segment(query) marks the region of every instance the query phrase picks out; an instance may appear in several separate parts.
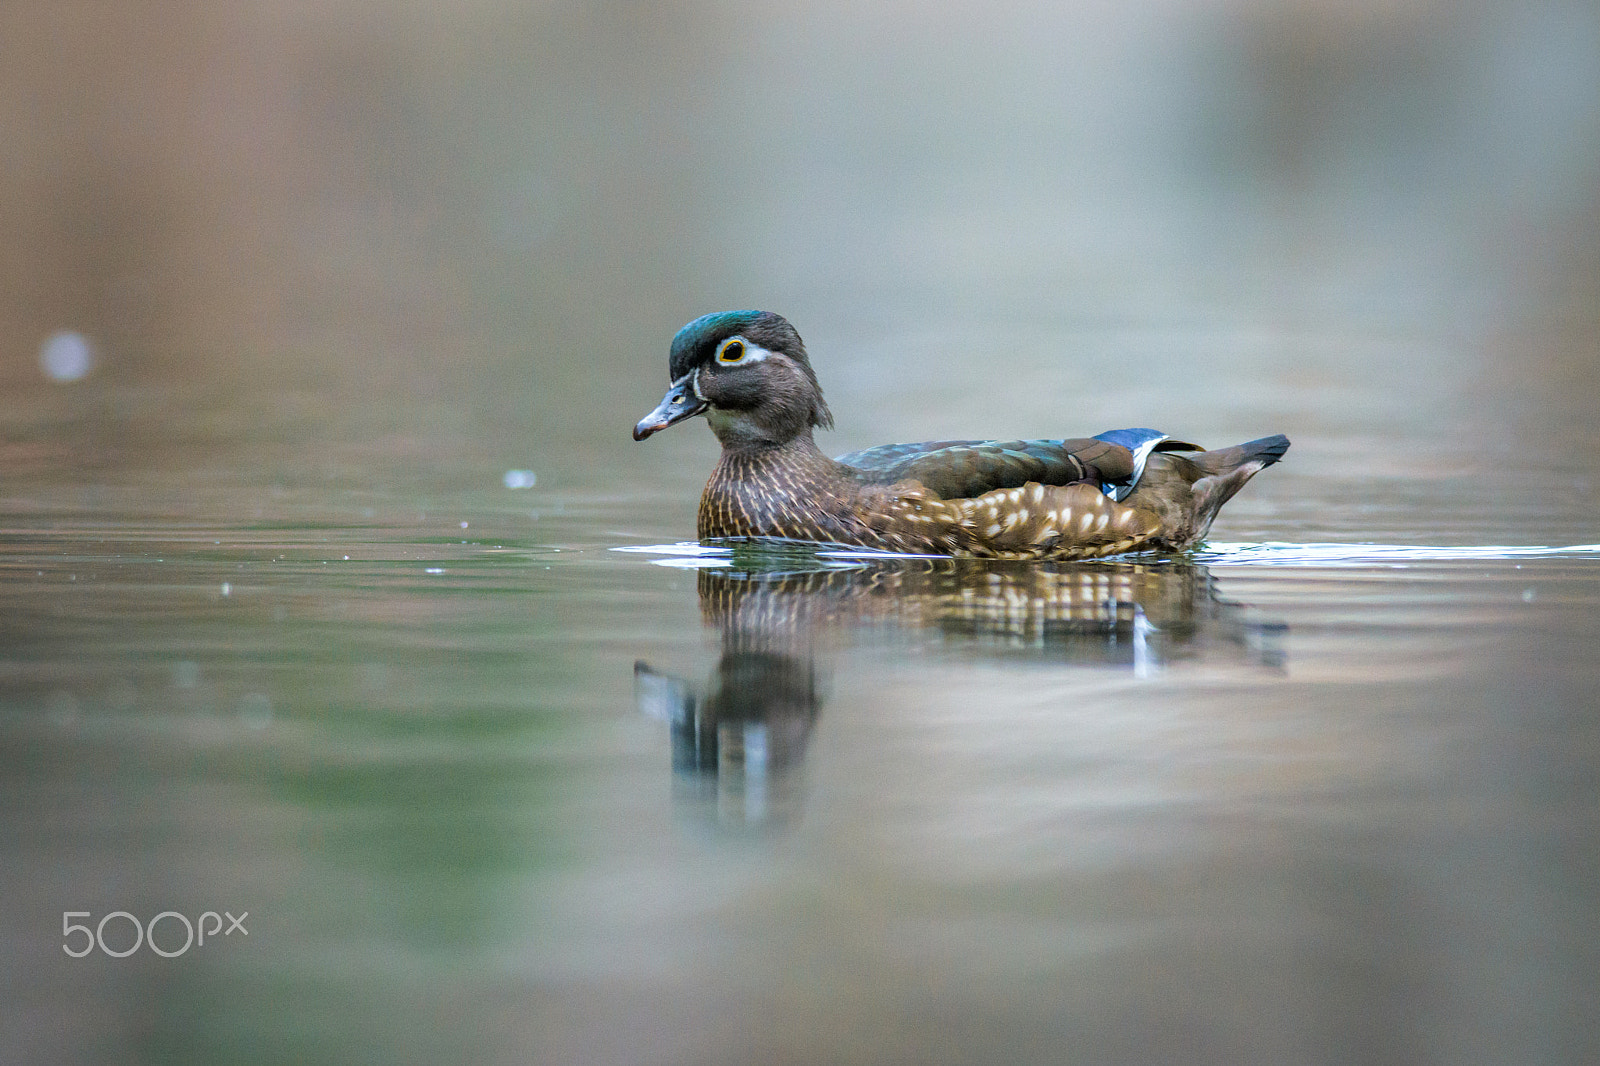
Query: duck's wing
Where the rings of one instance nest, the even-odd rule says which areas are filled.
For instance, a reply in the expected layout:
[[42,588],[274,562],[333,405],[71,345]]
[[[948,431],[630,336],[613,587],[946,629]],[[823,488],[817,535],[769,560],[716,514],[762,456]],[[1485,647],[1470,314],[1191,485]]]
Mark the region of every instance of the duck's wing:
[[941,441],[885,445],[841,455],[837,461],[853,469],[867,484],[885,484],[914,479],[944,500],[971,498],[992,491],[1019,487],[1030,482],[1054,486],[1088,482],[1118,501],[1132,491],[1152,450],[1200,450],[1196,446],[1148,429],[1113,430],[1092,438],[997,441]]
[[1091,438],[1077,438],[1064,440],[944,441],[886,445],[842,455],[837,461],[852,468],[867,484],[887,484],[908,480],[920,481],[929,491],[946,500],[975,497],[994,490],[1019,487],[1030,482],[1052,485],[1117,482],[1131,478],[1134,472],[1133,453],[1125,446]]
[[1104,431],[1093,439],[1124,447],[1130,451],[1132,466],[1131,474],[1119,479],[1103,479],[1100,489],[1114,501],[1122,501],[1131,494],[1142,476],[1149,456],[1155,452],[1203,452],[1202,446],[1185,441],[1174,439],[1153,429],[1143,428]]

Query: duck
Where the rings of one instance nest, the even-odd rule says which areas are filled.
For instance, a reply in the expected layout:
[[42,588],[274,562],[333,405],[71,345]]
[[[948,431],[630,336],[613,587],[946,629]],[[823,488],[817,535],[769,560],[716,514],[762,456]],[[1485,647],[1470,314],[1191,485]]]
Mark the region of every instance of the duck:
[[701,541],[767,539],[833,544],[895,553],[1017,560],[1077,560],[1141,552],[1183,553],[1203,542],[1218,512],[1256,473],[1282,459],[1291,442],[1281,433],[1213,451],[1147,428],[1113,430],[1082,438],[1019,440],[949,440],[883,445],[828,458],[815,443],[815,430],[832,428],[833,419],[804,344],[791,322],[772,311],[740,310],[705,314],[682,327],[671,341],[668,387],[662,401],[633,427],[635,441],[703,414],[722,449],[699,502],[696,534]]

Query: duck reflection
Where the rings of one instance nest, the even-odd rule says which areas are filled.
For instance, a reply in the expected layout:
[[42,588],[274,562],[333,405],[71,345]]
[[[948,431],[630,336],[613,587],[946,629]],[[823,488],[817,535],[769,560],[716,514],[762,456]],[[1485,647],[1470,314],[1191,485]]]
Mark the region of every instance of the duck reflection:
[[702,698],[697,698],[685,681],[656,672],[642,662],[635,665],[636,689],[641,708],[670,722],[676,795],[680,802],[707,810],[721,824],[756,825],[786,822],[797,810],[799,798],[795,774],[821,703],[814,658],[768,651],[724,651]]
[[946,651],[1016,655],[1128,670],[1143,678],[1184,660],[1228,661],[1281,670],[1283,625],[1258,619],[1247,606],[1221,599],[1210,571],[1203,566],[1176,562],[1019,564],[944,559],[888,560],[846,564],[819,556],[735,554],[732,565],[699,569],[697,581],[703,621],[720,634],[722,653],[708,681],[700,687],[639,662],[634,667],[639,709],[670,724],[677,795],[724,825],[769,827],[789,821],[799,809],[798,770],[823,700],[827,660],[843,643],[867,640],[938,641]]

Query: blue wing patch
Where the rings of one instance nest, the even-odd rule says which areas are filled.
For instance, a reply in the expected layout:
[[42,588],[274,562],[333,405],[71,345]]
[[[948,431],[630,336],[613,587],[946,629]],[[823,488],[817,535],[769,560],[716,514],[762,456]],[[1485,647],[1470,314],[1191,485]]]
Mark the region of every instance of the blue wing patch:
[[1095,435],[1095,439],[1126,448],[1133,454],[1133,473],[1124,482],[1101,482],[1101,491],[1112,500],[1120,502],[1132,493],[1142,475],[1149,456],[1161,442],[1168,440],[1170,436],[1147,428],[1132,428],[1108,431]]

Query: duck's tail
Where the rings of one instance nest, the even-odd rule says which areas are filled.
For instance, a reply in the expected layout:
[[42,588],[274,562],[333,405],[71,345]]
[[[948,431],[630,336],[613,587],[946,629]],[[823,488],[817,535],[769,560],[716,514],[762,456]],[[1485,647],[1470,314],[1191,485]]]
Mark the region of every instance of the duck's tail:
[[1290,447],[1290,440],[1280,433],[1231,447],[1202,452],[1189,457],[1209,475],[1226,476],[1241,470],[1250,464],[1254,464],[1244,480],[1258,471],[1279,461]]
[[1231,447],[1198,453],[1186,457],[1200,469],[1204,476],[1195,481],[1192,488],[1192,508],[1194,540],[1204,539],[1219,509],[1259,471],[1279,461],[1290,447],[1290,440],[1280,433]]

